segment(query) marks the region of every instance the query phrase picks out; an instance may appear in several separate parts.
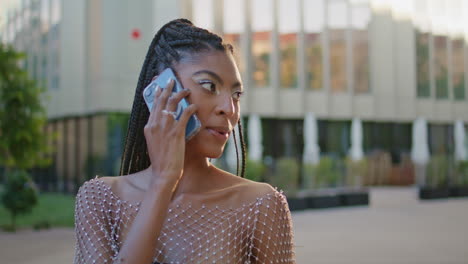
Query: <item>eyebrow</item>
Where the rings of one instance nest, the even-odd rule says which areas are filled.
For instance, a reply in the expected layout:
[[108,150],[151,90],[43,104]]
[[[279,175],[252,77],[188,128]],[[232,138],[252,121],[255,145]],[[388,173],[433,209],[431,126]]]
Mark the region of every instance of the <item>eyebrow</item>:
[[[209,75],[222,85],[224,85],[224,83],[220,76],[214,72],[207,70],[201,70],[194,73],[193,76],[202,74],[206,74]],[[242,87],[242,84],[238,81],[232,85],[232,88],[237,87]]]

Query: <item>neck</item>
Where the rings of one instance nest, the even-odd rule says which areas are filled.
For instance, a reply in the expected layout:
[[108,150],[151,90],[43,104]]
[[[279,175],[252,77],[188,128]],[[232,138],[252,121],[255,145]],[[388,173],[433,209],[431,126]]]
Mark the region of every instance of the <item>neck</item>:
[[[173,195],[174,198],[182,194],[187,193],[199,193],[211,190],[210,189],[209,186],[211,186],[214,181],[210,178],[213,176],[212,171],[213,173],[214,166],[210,163],[209,158],[203,157],[187,151],[185,155],[183,173],[181,178],[178,183],[175,191]],[[150,167],[146,169],[146,173],[151,178],[151,172],[152,168]]]
[[203,157],[194,153],[186,152],[185,157],[183,174],[174,193],[174,197],[176,197],[180,194],[189,193],[197,193],[207,191],[213,182],[211,178],[213,175],[213,165],[210,163],[209,158]]

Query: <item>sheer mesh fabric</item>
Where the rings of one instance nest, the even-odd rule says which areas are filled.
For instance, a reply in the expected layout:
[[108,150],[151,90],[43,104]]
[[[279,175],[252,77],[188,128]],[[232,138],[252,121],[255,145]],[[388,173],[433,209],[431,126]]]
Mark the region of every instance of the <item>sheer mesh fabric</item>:
[[[290,212],[284,195],[278,191],[273,191],[237,208],[227,208],[181,203],[172,204],[169,208],[168,213],[155,249],[153,263],[294,263],[292,224]],[[138,212],[140,203],[133,203],[119,199],[107,184],[96,178],[83,184],[77,195],[75,213],[75,229],[76,243],[74,264],[88,263],[112,263],[118,252],[135,216]]]

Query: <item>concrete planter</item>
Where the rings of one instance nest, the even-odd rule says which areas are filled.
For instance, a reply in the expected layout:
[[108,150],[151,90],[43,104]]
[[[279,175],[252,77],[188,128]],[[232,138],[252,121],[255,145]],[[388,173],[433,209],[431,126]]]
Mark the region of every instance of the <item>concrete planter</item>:
[[341,204],[344,206],[352,206],[369,205],[369,195],[368,191],[364,190],[347,192],[340,194]]
[[290,210],[293,211],[309,209],[319,209],[339,207],[350,206],[356,206],[369,205],[369,194],[368,190],[364,189],[348,189],[344,188],[342,189],[327,189],[321,190],[307,191],[303,192],[296,196],[292,197],[287,197],[288,202]]
[[450,189],[447,187],[421,187],[419,190],[419,198],[424,200],[429,199],[438,199],[449,198],[450,196]]
[[450,197],[468,197],[468,186],[454,186],[449,188],[450,193]]
[[287,197],[287,200],[290,211],[298,211],[307,209],[307,207],[306,200],[302,197]]

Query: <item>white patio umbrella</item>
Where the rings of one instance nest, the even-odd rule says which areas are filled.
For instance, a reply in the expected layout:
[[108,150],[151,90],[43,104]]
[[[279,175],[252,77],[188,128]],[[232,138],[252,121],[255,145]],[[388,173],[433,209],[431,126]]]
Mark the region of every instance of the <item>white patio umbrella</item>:
[[320,148],[318,144],[318,136],[317,121],[315,116],[312,112],[308,112],[305,117],[304,124],[304,143],[303,162],[315,165],[319,163],[320,157]]
[[466,134],[464,126],[463,121],[459,120],[457,120],[454,125],[454,129],[455,149],[455,160],[459,161],[463,161],[467,160],[466,139]]
[[351,128],[351,147],[349,152],[350,156],[350,158],[354,161],[358,161],[363,159],[363,138],[362,123],[360,119],[358,118],[353,118]]
[[426,181],[426,166],[429,161],[430,157],[428,142],[427,124],[425,119],[419,118],[414,121],[412,129],[412,142],[411,157],[414,164],[415,164],[416,182],[417,185],[421,186],[425,185]]
[[427,124],[426,120],[423,118],[419,118],[414,121],[413,125],[412,134],[412,141],[411,158],[414,163],[422,165],[426,165],[429,161],[430,156],[429,151],[428,141]]
[[248,137],[249,141],[248,150],[249,159],[253,161],[256,161],[261,162],[262,160],[263,147],[262,142],[262,130],[260,117],[256,114],[251,114],[248,121]]

